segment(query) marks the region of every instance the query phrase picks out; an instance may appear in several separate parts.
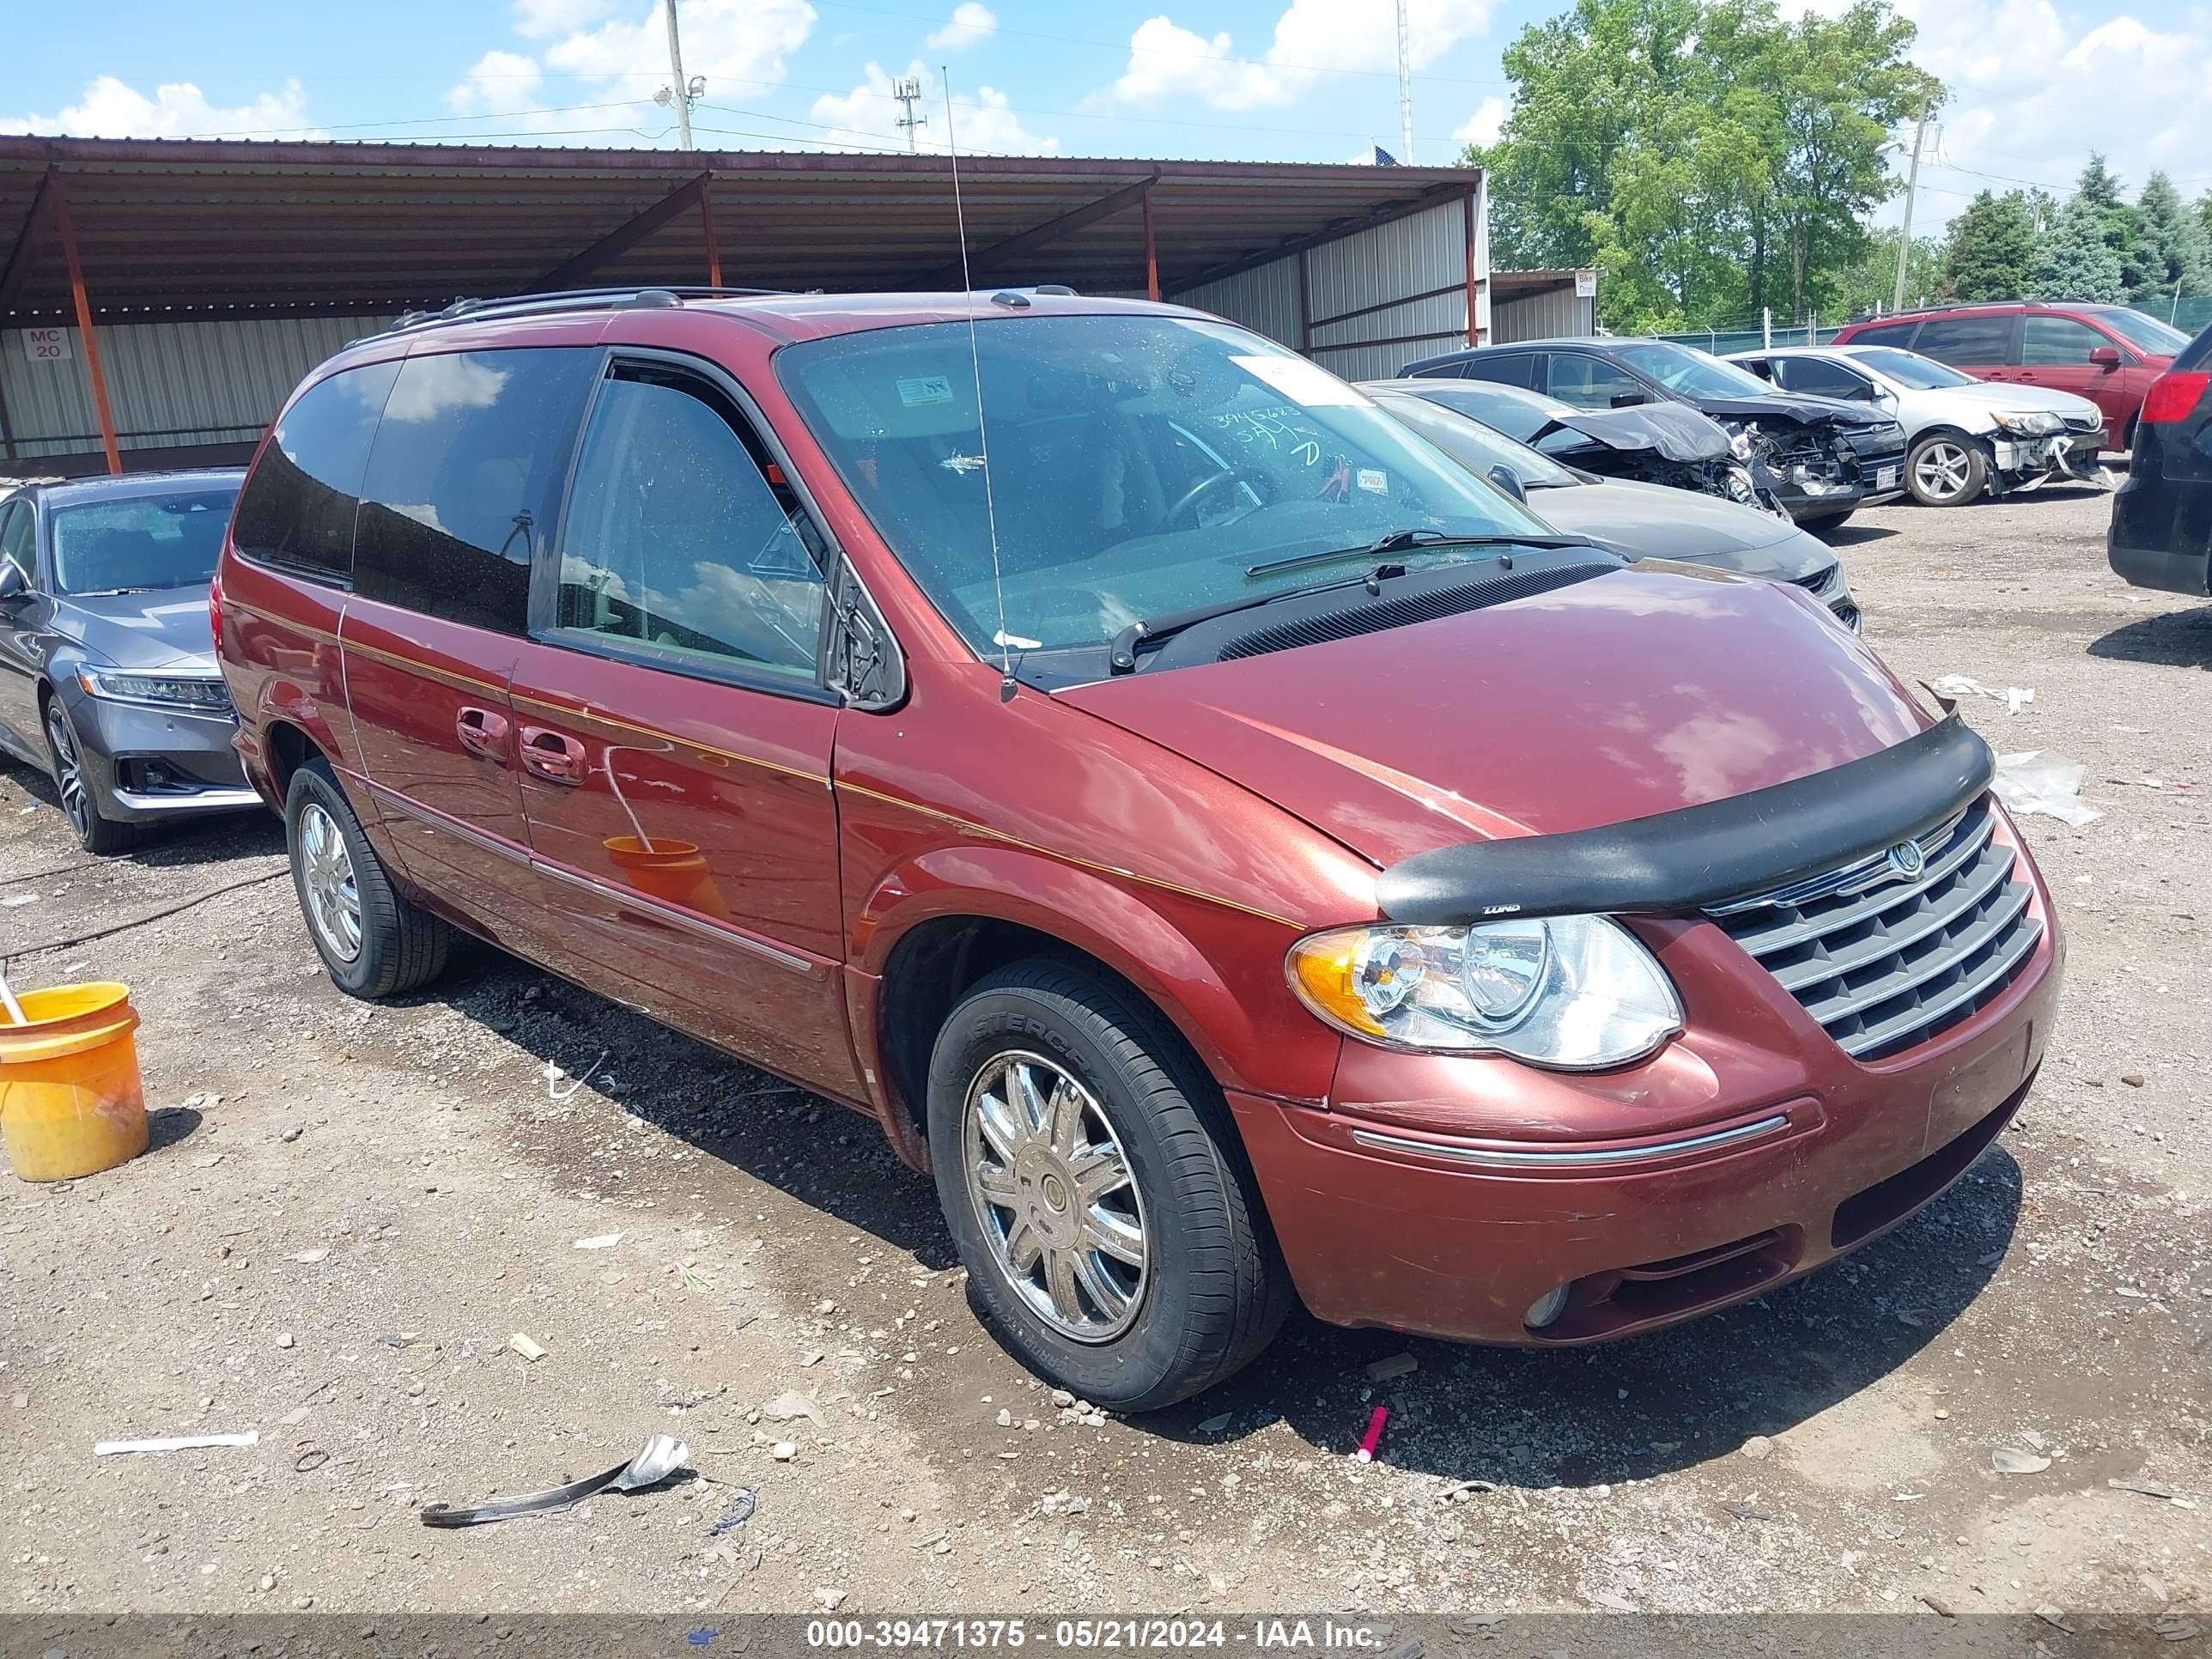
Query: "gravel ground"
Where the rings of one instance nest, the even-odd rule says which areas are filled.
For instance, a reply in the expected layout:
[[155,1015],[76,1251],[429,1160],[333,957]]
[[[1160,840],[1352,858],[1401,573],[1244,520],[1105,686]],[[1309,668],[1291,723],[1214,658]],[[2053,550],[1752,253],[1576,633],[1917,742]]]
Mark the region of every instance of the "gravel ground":
[[[896,1164],[871,1125],[515,962],[479,952],[427,994],[379,1009],[346,1000],[318,972],[295,909],[274,821],[252,818],[171,832],[127,860],[88,865],[65,833],[43,775],[0,769],[0,943],[18,985],[113,976],[134,985],[155,1149],[118,1171],[64,1186],[0,1181],[0,1547],[17,1613],[507,1610],[651,1613],[1246,1608],[2081,1611],[2212,1630],[2212,1275],[2208,1231],[2207,754],[2201,735],[2212,610],[2129,591],[2104,566],[2105,495],[2081,489],[1955,511],[1877,509],[1838,533],[1876,646],[1908,680],[1956,673],[2036,692],[2021,711],[1971,698],[1965,710],[2002,751],[2051,749],[2084,763],[2094,823],[2025,821],[2072,940],[2066,1003],[2042,1079],[2020,1123],[1942,1203],[1847,1262],[1747,1307],[1659,1336],[1576,1353],[1469,1350],[1294,1322],[1265,1362],[1195,1403],[1137,1422],[1057,1403],[976,1325],[927,1185]],[[417,1509],[546,1486],[614,1465],[657,1430],[690,1443],[691,1478],[502,1528],[428,1531]],[[250,1430],[257,1447],[94,1460],[98,1438]],[[1382,1463],[1348,1455],[1376,1402],[1394,1407]],[[743,1487],[758,1494],[750,1522],[713,1534]],[[1378,1382],[1367,1368],[1404,1353],[1417,1367]],[[2000,1448],[2047,1468],[1996,1474]]]

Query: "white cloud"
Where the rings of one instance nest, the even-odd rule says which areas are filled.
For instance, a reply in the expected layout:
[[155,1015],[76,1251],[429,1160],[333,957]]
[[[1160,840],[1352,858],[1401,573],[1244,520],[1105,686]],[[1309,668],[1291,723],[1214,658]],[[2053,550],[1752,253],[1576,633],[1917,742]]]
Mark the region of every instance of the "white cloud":
[[[1389,71],[1396,64],[1395,0],[1292,0],[1276,21],[1271,44],[1258,58],[1239,57],[1227,32],[1204,38],[1161,14],[1144,21],[1132,34],[1127,67],[1099,103],[1148,104],[1178,96],[1194,96],[1218,109],[1237,112],[1294,102],[1323,82],[1332,70]],[[1411,0],[1408,11],[1410,55],[1416,70],[1434,60],[1464,39],[1486,32],[1495,0]]]
[[1453,131],[1453,143],[1462,146],[1472,144],[1486,148],[1498,141],[1508,113],[1507,104],[1502,97],[1485,97],[1468,119]]
[[[891,97],[894,76],[872,60],[866,65],[862,81],[848,94],[821,94],[810,107],[811,120],[832,131],[821,136],[825,143],[858,147],[903,148],[908,136],[895,125],[904,107]],[[1024,129],[1004,92],[984,85],[973,94],[955,94],[952,112],[953,132],[962,153],[1057,155],[1060,141]],[[897,78],[920,78],[929,93],[916,111],[928,118],[916,134],[918,149],[945,154],[946,116],[941,87],[916,58]]]
[[228,107],[211,105],[198,87],[187,82],[159,85],[151,98],[113,76],[101,76],[87,83],[77,102],[52,115],[32,114],[0,118],[0,130],[44,136],[155,138],[283,136],[306,138],[326,136],[308,124],[305,91],[297,79],[288,79],[280,90],[262,94],[248,104]]
[[[2063,12],[2051,0],[1898,0],[1898,10],[1919,27],[1911,57],[1948,85],[1952,99],[1936,115],[1942,137],[1932,159],[1952,166],[1923,167],[1914,227],[1934,232],[1983,187],[2002,192],[2025,179],[2065,194],[2093,149],[2101,151],[2130,191],[2154,167],[2202,174],[2204,152],[2198,111],[2212,88],[2212,14],[2177,9],[2177,27],[2157,29],[2131,13],[2106,11],[2101,18]],[[1785,12],[1837,15],[1850,0],[1789,0]],[[1885,209],[1893,223],[1902,198]]]
[[958,51],[978,43],[995,32],[999,23],[994,13],[976,0],[961,0],[948,23],[927,36],[925,45],[933,51]]
[[[456,113],[507,116],[543,134],[626,124],[619,109],[552,111],[550,106],[644,102],[670,81],[664,8],[652,0],[517,0],[513,18],[517,35],[538,45],[533,52],[498,49],[484,53],[446,96]],[[707,101],[730,102],[755,97],[785,77],[787,58],[805,42],[817,17],[809,0],[687,0],[680,16],[685,73],[705,80]],[[639,108],[633,118],[660,118],[658,112]],[[711,112],[694,117],[703,125],[714,125]]]

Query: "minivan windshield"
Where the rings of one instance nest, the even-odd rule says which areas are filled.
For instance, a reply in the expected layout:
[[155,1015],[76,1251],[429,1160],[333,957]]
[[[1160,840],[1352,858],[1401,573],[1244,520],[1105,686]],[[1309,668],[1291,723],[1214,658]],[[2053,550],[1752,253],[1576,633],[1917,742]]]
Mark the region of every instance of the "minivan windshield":
[[1772,398],[1775,388],[1743,369],[1704,352],[1665,341],[1643,341],[1613,346],[1613,354],[1623,363],[1685,397],[1723,399],[1749,397]]
[[2087,313],[2148,354],[2170,356],[2180,351],[2188,343],[2190,337],[2140,311],[2132,308],[2114,307],[2087,309]]
[[[1402,531],[1425,532],[1390,557],[1408,565],[1492,556],[1438,538],[1551,538],[1556,532],[1386,416],[1364,395],[1303,358],[1230,324],[1153,313],[1011,317],[997,313],[967,321],[915,325],[831,337],[785,347],[775,359],[782,382],[847,486],[893,551],[979,655],[1101,647],[1136,621],[1330,580],[1340,574],[1323,556],[1343,552],[1342,577],[1355,578],[1371,544]],[[979,431],[976,391],[979,371],[986,418]]]
[[61,595],[79,597],[186,586],[209,586],[240,485],[234,482],[219,487],[184,489],[138,498],[105,500],[55,509],[51,532],[57,589]]
[[1901,386],[1917,390],[1979,386],[1984,384],[1958,370],[1911,351],[1892,347],[1871,346],[1868,347],[1849,346],[1841,349],[1846,355]]

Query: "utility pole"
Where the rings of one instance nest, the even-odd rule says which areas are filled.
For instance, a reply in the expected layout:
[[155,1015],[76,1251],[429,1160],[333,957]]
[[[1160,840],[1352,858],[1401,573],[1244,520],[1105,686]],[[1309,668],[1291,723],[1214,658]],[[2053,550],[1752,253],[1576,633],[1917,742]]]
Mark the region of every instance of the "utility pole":
[[1911,245],[1911,227],[1917,175],[1928,121],[1928,111],[1923,106],[1923,112],[1917,125],[1904,207],[1899,250],[1892,311],[1901,311],[1905,308],[1908,261]]
[[690,108],[692,94],[684,70],[680,45],[676,0],[664,0],[672,80],[670,99],[677,117],[679,149],[689,152],[696,148],[690,128]]
[[1409,167],[1414,163],[1414,144],[1408,10],[1408,0],[1397,0],[1396,10],[1398,82],[1401,125],[1401,161]]
[[895,80],[890,95],[902,105],[904,112],[894,124],[905,133],[908,149],[912,152],[917,149],[917,128],[927,124],[927,115],[915,115],[915,106],[922,96],[922,84],[919,76]]

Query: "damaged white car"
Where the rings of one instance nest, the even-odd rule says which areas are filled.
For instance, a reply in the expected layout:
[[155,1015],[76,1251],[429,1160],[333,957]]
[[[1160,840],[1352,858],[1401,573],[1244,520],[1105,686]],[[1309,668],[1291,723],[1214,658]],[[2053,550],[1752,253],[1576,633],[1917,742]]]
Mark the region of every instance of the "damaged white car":
[[1731,361],[1789,392],[1877,405],[1894,414],[1906,433],[1905,485],[1915,500],[1926,506],[1953,506],[2039,487],[2052,478],[2103,483],[2098,456],[2106,439],[2103,415],[2095,404],[2075,394],[2023,385],[1984,382],[1919,354],[1888,346],[1842,345],[1771,349],[1737,354]]

